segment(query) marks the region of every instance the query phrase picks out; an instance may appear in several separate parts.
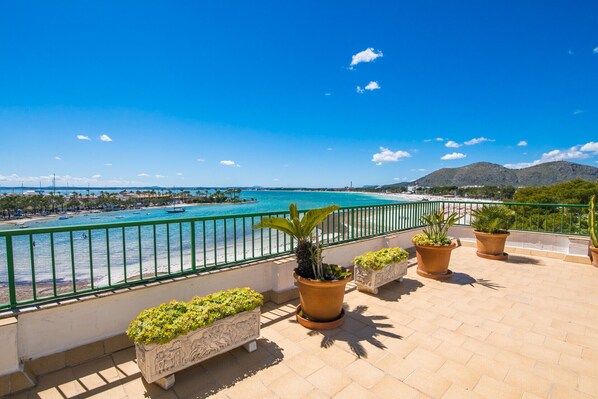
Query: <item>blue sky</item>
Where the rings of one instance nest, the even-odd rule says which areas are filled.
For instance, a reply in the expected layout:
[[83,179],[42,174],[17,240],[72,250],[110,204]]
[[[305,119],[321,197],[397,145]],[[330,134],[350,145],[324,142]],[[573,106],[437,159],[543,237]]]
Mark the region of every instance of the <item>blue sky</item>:
[[598,1],[489,1],[345,2],[212,2],[47,2],[0,2],[0,186],[48,184],[54,172],[59,184],[103,186],[122,185],[340,187],[348,185],[385,184],[415,179],[437,169],[484,161],[517,167],[561,158],[598,167]]

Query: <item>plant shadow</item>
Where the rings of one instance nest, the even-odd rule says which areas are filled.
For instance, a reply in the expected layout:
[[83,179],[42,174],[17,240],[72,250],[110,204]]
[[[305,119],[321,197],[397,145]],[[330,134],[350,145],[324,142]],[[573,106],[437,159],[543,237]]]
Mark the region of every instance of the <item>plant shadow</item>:
[[518,255],[509,255],[506,261],[507,263],[520,264],[542,265],[542,264],[541,260],[529,257]]
[[454,284],[463,286],[468,285],[472,287],[475,285],[479,285],[493,290],[497,290],[505,287],[499,284],[486,279],[481,278],[477,279],[473,277],[468,274],[460,272],[454,272],[450,280],[443,281],[443,283]]
[[374,296],[378,299],[389,302],[395,302],[399,300],[404,296],[410,295],[410,294],[418,289],[424,285],[421,282],[417,280],[404,277],[401,282],[395,281],[389,283],[379,288],[378,294],[363,293],[361,294]]
[[178,397],[201,399],[210,397],[225,389],[231,389],[238,383],[257,374],[257,373],[280,363],[284,357],[282,349],[275,342],[260,337],[257,341],[257,350],[249,353],[240,347],[207,360],[194,367],[176,374],[176,383],[173,388]]
[[378,338],[382,336],[397,339],[402,339],[401,335],[383,329],[394,327],[388,323],[388,317],[381,315],[366,315],[368,307],[363,305],[357,306],[351,311],[345,302],[344,307],[346,315],[344,325],[340,328],[328,330],[313,330],[308,333],[309,336],[322,336],[320,348],[329,348],[338,343],[344,343],[348,346],[352,353],[359,358],[368,358],[368,353],[365,344],[369,344],[379,349],[387,349],[386,345]]

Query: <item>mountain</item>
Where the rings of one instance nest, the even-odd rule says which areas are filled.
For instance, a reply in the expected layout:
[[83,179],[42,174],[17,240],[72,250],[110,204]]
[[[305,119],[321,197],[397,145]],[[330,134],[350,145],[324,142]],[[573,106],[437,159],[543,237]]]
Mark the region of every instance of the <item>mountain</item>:
[[521,169],[509,169],[497,164],[482,162],[475,163],[457,168],[442,168],[410,183],[425,187],[442,186],[487,186],[491,185],[498,186],[538,186],[551,185],[568,181],[578,178],[592,182],[598,181],[598,168],[590,166],[563,161],[545,163]]

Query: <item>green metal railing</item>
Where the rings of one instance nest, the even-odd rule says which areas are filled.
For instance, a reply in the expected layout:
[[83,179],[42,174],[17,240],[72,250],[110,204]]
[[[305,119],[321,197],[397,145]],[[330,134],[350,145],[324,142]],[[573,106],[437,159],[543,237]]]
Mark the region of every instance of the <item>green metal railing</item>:
[[[12,308],[128,286],[173,277],[233,266],[237,264],[291,253],[295,247],[293,241],[289,236],[270,229],[255,230],[251,227],[266,217],[288,217],[288,212],[267,213],[151,221],[10,230],[0,231],[0,309]],[[421,227],[421,216],[437,209],[457,213],[462,217],[457,224],[468,226],[471,222],[471,212],[480,206],[497,204],[486,202],[429,201],[342,208],[330,215],[317,229],[318,239],[325,246]],[[515,230],[577,235],[588,235],[588,205],[505,203],[516,211]]]
[[[288,217],[288,211],[241,215],[71,226],[0,231],[0,308],[12,308],[128,286],[173,277],[233,266],[237,264],[291,253],[295,247],[293,241],[289,236],[270,229],[255,230],[251,227],[266,217]],[[330,215],[317,229],[318,238],[323,245],[332,245],[414,228],[421,226],[421,216],[442,206],[442,202],[418,202],[342,208]]]
[[[589,207],[585,204],[551,204],[529,203],[502,203],[515,211],[515,223],[511,230],[516,230],[536,232],[541,232],[572,235],[588,235],[588,213]],[[457,224],[460,225],[470,225],[472,211],[483,206],[497,205],[497,202],[463,201],[443,201],[443,206],[446,212],[456,212],[462,217]]]

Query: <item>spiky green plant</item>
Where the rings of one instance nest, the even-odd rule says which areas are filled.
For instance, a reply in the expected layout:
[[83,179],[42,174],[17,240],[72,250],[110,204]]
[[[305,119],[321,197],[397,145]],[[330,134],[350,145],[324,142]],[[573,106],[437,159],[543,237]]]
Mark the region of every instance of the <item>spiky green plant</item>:
[[302,277],[306,278],[323,280],[338,277],[338,270],[323,264],[322,259],[321,250],[318,243],[313,242],[313,232],[319,224],[323,221],[333,212],[340,208],[336,205],[332,205],[320,208],[309,210],[300,218],[296,204],[290,204],[290,218],[272,217],[264,218],[252,228],[256,229],[271,228],[287,234],[297,240],[295,251],[298,265],[297,274]]
[[487,206],[485,205],[472,211],[473,221],[471,222],[471,226],[478,231],[491,234],[503,233],[509,230],[513,225],[515,221],[515,211],[503,205],[495,205]]
[[596,223],[596,195],[593,195],[590,200],[589,207],[589,211],[588,224],[592,245],[598,249],[598,226]]
[[425,226],[423,229],[423,234],[416,234],[411,241],[418,245],[425,245],[442,246],[451,244],[451,240],[448,236],[448,230],[461,218],[455,211],[447,216],[442,208],[421,217],[421,221]]

